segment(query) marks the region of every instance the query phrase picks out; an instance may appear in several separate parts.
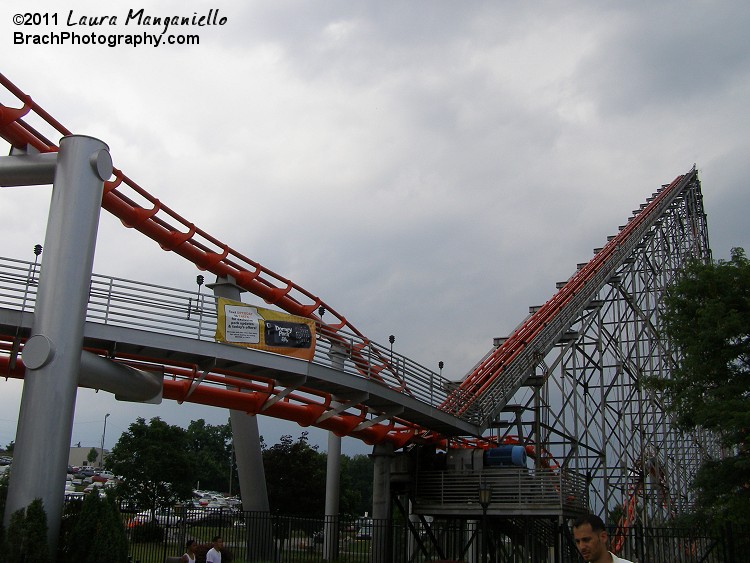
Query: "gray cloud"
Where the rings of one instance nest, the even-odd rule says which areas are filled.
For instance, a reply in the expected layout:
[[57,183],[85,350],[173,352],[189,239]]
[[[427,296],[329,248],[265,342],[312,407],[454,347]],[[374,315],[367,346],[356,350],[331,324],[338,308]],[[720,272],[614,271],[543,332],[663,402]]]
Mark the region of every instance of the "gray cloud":
[[[489,349],[493,337],[508,334],[529,310],[552,296],[555,282],[568,278],[657,187],[697,164],[701,170],[715,256],[726,257],[731,246],[750,247],[745,217],[748,140],[745,114],[750,85],[746,32],[749,9],[743,4],[609,2],[596,5],[424,2],[403,4],[283,1],[215,4],[230,20],[222,29],[202,29],[200,46],[128,49],[10,46],[2,71],[69,128],[104,139],[110,145],[115,164],[177,212],[242,253],[321,296],[370,337],[381,342],[396,334],[395,349],[432,368],[444,360],[446,376],[460,378]],[[197,269],[108,216],[102,218],[95,269],[100,273],[192,289]],[[49,188],[0,190],[5,220],[1,225],[5,256],[30,259],[32,245],[43,240]],[[201,417],[222,423],[227,415],[204,407],[143,407],[144,417],[161,414],[171,422]],[[80,402],[76,421],[92,420],[119,407],[101,396]],[[148,9],[155,13],[191,13],[203,7],[161,0]],[[299,433],[299,428],[264,419],[266,434]],[[17,411],[13,393],[3,393],[3,412]],[[74,1],[75,10],[94,10],[95,3]],[[0,23],[5,38],[14,31],[6,17]],[[133,410],[120,409],[123,430]],[[12,439],[0,424],[0,443]],[[38,7],[57,10],[52,1]]]

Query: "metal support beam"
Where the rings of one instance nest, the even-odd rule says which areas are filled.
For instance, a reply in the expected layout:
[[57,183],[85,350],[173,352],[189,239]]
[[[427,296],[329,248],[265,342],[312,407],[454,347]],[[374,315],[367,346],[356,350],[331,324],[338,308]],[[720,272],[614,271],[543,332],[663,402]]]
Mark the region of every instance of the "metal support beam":
[[390,529],[391,496],[390,487],[391,460],[394,454],[393,444],[389,442],[374,445],[371,456],[374,461],[373,488],[373,524],[372,559],[373,563],[390,563],[391,559],[389,535]]
[[[160,404],[162,399],[163,383],[163,373],[142,370],[107,359],[87,351],[82,351],[79,381],[79,386],[105,391],[114,394],[116,399],[120,401],[146,402],[153,404]],[[23,354],[25,364],[28,348],[28,344],[24,347]]]
[[106,145],[100,140],[85,136],[70,136],[61,139],[55,172],[45,243],[45,259],[41,270],[30,341],[36,339],[39,346],[31,365],[27,365],[20,408],[13,469],[10,480],[5,515],[6,525],[12,513],[27,506],[36,498],[41,498],[48,517],[48,539],[52,554],[56,549],[62,511],[64,486],[73,422],[85,318],[104,183],[112,174],[112,162]]
[[[338,559],[338,531],[340,492],[341,437],[329,431],[328,438],[325,507],[325,521],[323,555],[324,561],[332,561]],[[329,354],[332,367],[343,371],[346,355],[346,351],[333,345]]]
[[[269,513],[270,511],[260,440],[257,417],[235,409],[230,409],[230,418],[243,510],[248,511]],[[249,546],[251,556],[260,560],[271,557],[273,552],[273,541],[270,529],[260,530]],[[207,284],[207,287],[213,289],[217,302],[220,297],[240,302],[243,290],[236,284],[234,278],[218,278],[214,284]]]
[[53,183],[57,162],[57,153],[45,153],[29,155],[24,154],[0,157],[0,186],[5,187],[16,186],[45,185]]

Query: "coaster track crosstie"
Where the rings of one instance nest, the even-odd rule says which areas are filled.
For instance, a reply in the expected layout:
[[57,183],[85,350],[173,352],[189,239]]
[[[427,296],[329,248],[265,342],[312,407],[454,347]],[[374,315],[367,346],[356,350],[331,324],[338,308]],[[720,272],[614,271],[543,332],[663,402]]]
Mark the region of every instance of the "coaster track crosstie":
[[[399,448],[412,443],[433,443],[445,447],[486,447],[497,444],[520,443],[535,457],[538,468],[569,469],[590,476],[593,509],[601,512],[619,504],[637,505],[628,496],[634,471],[643,476],[638,494],[648,498],[649,488],[644,459],[673,481],[658,483],[659,499],[669,494],[669,511],[687,507],[689,477],[702,455],[715,453],[706,437],[678,435],[672,428],[659,400],[644,389],[640,378],[650,375],[667,376],[677,358],[660,332],[659,311],[662,294],[688,259],[710,258],[699,180],[695,167],[661,187],[602,248],[533,313],[505,341],[489,352],[459,383],[451,381],[374,343],[321,298],[219,241],[157,199],[118,168],[105,184],[102,208],[158,243],[162,249],[177,253],[203,270],[224,278],[286,312],[316,320],[325,355],[336,353],[343,355],[346,374],[365,379],[403,397],[403,402],[418,401],[472,429],[464,434],[437,429],[397,409],[383,409],[353,393],[348,397],[306,387],[303,378],[296,382],[205,365],[170,364],[144,356],[98,351],[127,363],[160,365],[166,374],[165,397],[234,408],[243,401],[254,401],[246,410],[315,425],[375,443],[387,440]],[[48,137],[71,135],[70,131],[0,73],[0,83],[15,99],[11,106],[0,104],[0,136],[12,146],[11,155],[55,153],[59,147]],[[18,376],[23,365],[15,361],[20,344],[17,334],[5,337],[1,355],[6,373]],[[647,500],[642,505],[644,519],[665,511]]]

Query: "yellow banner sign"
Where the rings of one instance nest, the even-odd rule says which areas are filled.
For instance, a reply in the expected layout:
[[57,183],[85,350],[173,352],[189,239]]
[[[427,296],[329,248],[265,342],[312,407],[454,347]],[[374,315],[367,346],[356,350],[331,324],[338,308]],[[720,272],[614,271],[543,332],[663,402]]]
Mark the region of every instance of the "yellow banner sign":
[[263,350],[308,360],[313,360],[316,339],[315,324],[313,320],[222,298],[218,298],[217,307],[218,318],[215,337],[217,341]]

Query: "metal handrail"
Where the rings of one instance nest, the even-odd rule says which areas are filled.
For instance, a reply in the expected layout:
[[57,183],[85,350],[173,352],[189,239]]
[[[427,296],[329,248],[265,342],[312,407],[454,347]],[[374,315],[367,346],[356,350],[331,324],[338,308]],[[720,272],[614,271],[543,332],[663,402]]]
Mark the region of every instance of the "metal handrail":
[[500,469],[495,469],[448,471],[432,470],[418,472],[415,501],[419,505],[424,505],[448,507],[453,506],[465,508],[474,503],[478,509],[480,501],[479,496],[480,485],[488,487],[492,490],[491,507],[498,510],[510,506],[514,507],[540,505],[571,509],[585,509],[587,505],[587,485],[585,476],[569,471],[536,470],[519,467],[509,467]]
[[[214,341],[217,317],[215,299],[213,295],[120,278],[93,274],[91,282],[86,320],[93,323],[129,328],[175,336]],[[445,401],[454,383],[422,365],[384,346],[340,330],[335,337],[347,340],[346,350],[367,349],[367,353],[358,355],[348,354],[344,359],[342,371],[348,375],[361,378],[376,378],[381,383],[430,406],[437,406]],[[32,310],[36,297],[36,279],[28,275],[35,263],[0,256],[0,307]],[[340,342],[328,340],[322,330],[317,339],[313,362],[331,368],[331,354],[341,349]],[[473,409],[460,418],[473,422],[479,418]],[[383,368],[382,361],[384,357],[389,359],[387,368]]]

